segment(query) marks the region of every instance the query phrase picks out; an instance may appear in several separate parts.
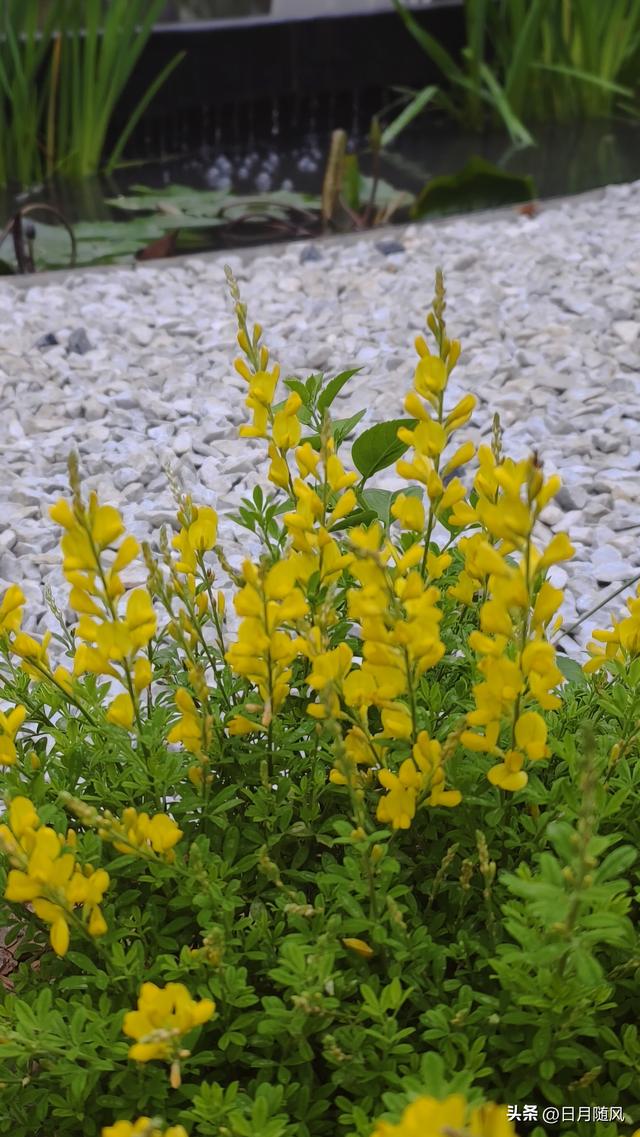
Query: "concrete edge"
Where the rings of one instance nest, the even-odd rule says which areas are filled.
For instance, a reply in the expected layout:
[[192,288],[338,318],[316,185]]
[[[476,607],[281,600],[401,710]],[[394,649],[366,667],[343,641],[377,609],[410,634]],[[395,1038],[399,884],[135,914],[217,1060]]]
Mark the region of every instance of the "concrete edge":
[[[363,240],[373,242],[391,238],[400,239],[400,235],[410,227],[443,226],[465,218],[474,222],[489,223],[516,214],[521,205],[512,204],[492,209],[452,214],[445,217],[409,222],[403,225],[391,224],[361,231],[282,242],[276,242],[242,247],[183,254],[174,257],[153,259],[147,262],[136,261],[61,269],[25,275],[0,277],[0,288],[4,285],[23,290],[31,287],[64,282],[69,276],[100,272],[135,271],[140,268],[159,268],[184,267],[194,259],[223,264],[231,257],[238,257],[246,264],[278,250],[288,251],[314,244],[330,249],[339,245],[356,243]],[[569,202],[578,203],[602,200],[610,188],[625,184],[640,185],[640,181],[629,183],[615,183],[579,194],[558,196],[536,201],[541,212],[560,208]]]

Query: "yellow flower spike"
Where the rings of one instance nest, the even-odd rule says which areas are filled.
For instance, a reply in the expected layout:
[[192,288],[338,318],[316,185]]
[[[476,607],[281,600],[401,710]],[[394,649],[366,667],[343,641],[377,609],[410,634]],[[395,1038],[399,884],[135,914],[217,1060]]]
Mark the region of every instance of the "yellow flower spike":
[[[440,579],[446,570],[452,564],[452,559],[451,555],[447,553],[439,554],[439,555],[430,550],[427,554],[426,564],[428,580],[433,581]],[[416,559],[415,564],[419,563]]]
[[129,1049],[129,1057],[139,1063],[157,1059],[173,1061],[180,1046],[180,1037],[211,1019],[215,1011],[215,1003],[208,998],[197,1002],[192,999],[186,987],[178,983],[170,983],[163,989],[152,983],[143,983],[138,999],[137,1010],[126,1013],[123,1025],[123,1033],[136,1041]]
[[420,396],[414,391],[409,391],[404,398],[404,407],[408,414],[420,421],[427,422],[431,420],[431,415]]
[[424,397],[430,399],[441,394],[445,389],[448,378],[445,363],[436,356],[428,355],[422,357],[416,367],[414,377],[414,386],[418,393]]
[[549,756],[550,752],[549,748],[546,744],[547,736],[547,725],[538,713],[531,711],[526,711],[519,716],[515,724],[515,740],[518,747],[526,754],[528,758],[535,761]]
[[370,1137],[441,1137],[445,1134],[468,1137],[518,1137],[508,1115],[508,1107],[487,1104],[469,1111],[464,1097],[456,1094],[441,1100],[425,1096],[417,1098],[406,1107],[398,1125],[380,1120]]
[[489,600],[482,605],[480,612],[480,624],[482,633],[503,635],[508,637],[512,635],[513,631],[513,623],[507,610],[496,600]]
[[506,753],[503,762],[492,767],[488,772],[487,777],[491,783],[508,792],[516,792],[524,788],[528,782],[528,774],[522,769],[523,757],[517,751],[511,750]]
[[183,835],[183,833],[172,819],[165,814],[157,814],[150,821],[148,829],[148,836],[152,849],[159,854],[165,854],[173,849]]
[[108,722],[122,727],[127,730],[131,729],[134,719],[134,705],[129,693],[122,693],[114,698],[108,708],[106,716]]
[[272,483],[280,488],[287,489],[289,486],[289,468],[286,460],[280,452],[274,442],[270,442],[268,448],[268,455],[271,460],[268,473],[268,478]]
[[382,737],[400,739],[410,739],[413,734],[413,721],[408,709],[401,704],[395,704],[394,706],[382,709],[381,716],[383,732],[375,737]]
[[69,605],[75,612],[97,617],[102,618],[103,614],[103,610],[91,597],[89,593],[77,587],[73,587],[70,592],[69,597]]
[[148,687],[151,683],[152,679],[152,669],[150,661],[145,657],[140,657],[135,661],[133,672],[133,680],[134,688],[137,694]]
[[132,536],[126,536],[120,546],[111,567],[111,573],[117,573],[128,566],[140,553],[140,546],[136,539]]
[[396,498],[391,507],[391,515],[400,522],[402,529],[422,533],[425,528],[425,513],[422,501],[414,496],[401,493]]
[[444,423],[444,428],[448,435],[468,422],[478,401],[474,395],[468,394],[462,398],[445,418]]
[[36,679],[42,679],[44,673],[50,672],[49,663],[47,653],[47,648],[51,638],[51,632],[46,632],[40,644],[30,636],[20,631],[15,637],[11,646],[12,652],[22,659],[21,669],[30,677]]
[[575,549],[572,545],[566,533],[556,533],[552,539],[538,562],[538,568],[540,571],[552,565],[572,558],[575,554]]
[[352,512],[357,504],[357,500],[355,492],[351,489],[347,489],[338,500],[329,517],[329,523],[334,524]]
[[357,474],[353,471],[346,472],[339,457],[332,452],[327,458],[326,465],[327,480],[330,488],[333,492],[339,492],[353,485],[358,479]]
[[52,520],[65,529],[73,529],[77,524],[77,520],[71,507],[65,499],[60,498],[54,505],[49,508],[49,515]]
[[109,1126],[101,1128],[101,1137],[188,1137],[187,1132],[182,1125],[171,1126],[165,1129],[160,1120],[143,1116],[132,1122],[125,1120],[120,1120]]
[[466,490],[462,482],[457,478],[452,478],[444,489],[443,495],[438,502],[437,509],[439,518],[459,502],[463,500],[466,494]]
[[551,585],[549,581],[544,581],[537,595],[532,615],[532,626],[534,629],[546,626],[554,615],[562,602],[563,596],[562,590],[558,589]]
[[366,959],[369,959],[373,957],[375,953],[373,948],[365,941],[361,939],[352,937],[347,937],[342,940],[343,945],[348,949]]
[[557,495],[562,485],[562,481],[559,475],[552,475],[540,488],[535,496],[535,506],[538,513],[542,511],[551,499]]
[[473,443],[469,441],[459,446],[452,456],[446,462],[442,470],[443,476],[446,476],[454,471],[467,464],[475,455],[476,449]]
[[24,722],[26,715],[26,708],[20,704],[7,713],[0,712],[0,765],[11,766],[15,764],[17,759],[17,752],[14,740],[17,732]]
[[310,476],[316,476],[317,467],[321,456],[319,452],[315,451],[309,442],[305,442],[295,450],[295,457],[299,472],[302,478]]
[[30,800],[22,796],[17,796],[10,801],[9,808],[9,825],[12,832],[18,840],[31,831],[37,829],[40,825],[40,820],[37,811]]
[[202,552],[211,550],[215,544],[217,536],[218,517],[214,509],[207,506],[199,506],[196,518],[189,526],[187,532],[190,545],[194,550]]
[[116,540],[124,533],[124,525],[120,514],[116,508],[108,505],[97,506],[91,518],[90,524],[92,537],[98,548],[101,551],[113,545]]
[[18,632],[22,622],[23,608],[26,602],[26,598],[21,588],[13,583],[4,593],[0,605],[0,633]]
[[147,591],[143,589],[136,589],[128,597],[126,612],[126,625],[131,637],[134,648],[145,647],[155,633],[157,625],[157,618],[154,611],[151,599]]

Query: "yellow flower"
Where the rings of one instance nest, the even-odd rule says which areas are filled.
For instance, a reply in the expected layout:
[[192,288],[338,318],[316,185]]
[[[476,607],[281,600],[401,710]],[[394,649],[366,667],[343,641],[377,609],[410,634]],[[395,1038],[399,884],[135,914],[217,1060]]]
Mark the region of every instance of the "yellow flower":
[[125,1120],[116,1121],[113,1125],[101,1128],[101,1137],[188,1137],[187,1132],[182,1125],[177,1125],[166,1128],[160,1119],[143,1116],[132,1122]]
[[529,759],[536,760],[549,756],[550,751],[546,744],[547,734],[547,727],[540,715],[532,711],[527,711],[520,715],[515,724],[515,738],[517,746],[524,751]]
[[129,1049],[129,1058],[139,1062],[145,1062],[155,1059],[172,1060],[178,1048],[182,1036],[211,1019],[215,1011],[215,1003],[209,999],[203,999],[198,1002],[192,999],[186,987],[179,983],[170,983],[162,989],[149,982],[142,985],[138,999],[137,1010],[126,1013],[123,1025],[123,1033],[136,1041]]
[[406,494],[400,494],[393,503],[391,507],[391,514],[395,519],[400,521],[402,528],[408,530],[416,532],[423,532],[425,527],[425,514],[424,507],[420,499]]
[[18,631],[21,625],[24,606],[26,602],[26,598],[20,587],[14,584],[9,586],[3,595],[0,605],[0,634]]
[[122,852],[129,853],[134,849],[151,850],[169,862],[173,861],[175,856],[173,849],[183,835],[176,823],[167,814],[159,813],[150,818],[146,812],[138,813],[132,806],[124,810],[121,820],[106,822],[103,818],[101,831],[105,837],[113,841],[114,847]]
[[195,518],[188,528],[189,541],[193,549],[197,551],[207,551],[212,549],[216,543],[218,518],[213,508],[206,506],[201,506],[194,510]]
[[345,947],[364,958],[370,958],[375,954],[373,948],[362,939],[349,937],[343,939],[342,942]]
[[133,679],[135,691],[138,694],[150,685],[152,678],[152,670],[151,665],[148,659],[144,657],[140,657],[135,661],[133,672]]
[[454,1094],[441,1101],[426,1096],[418,1098],[407,1106],[397,1124],[379,1121],[370,1137],[443,1137],[447,1135],[465,1137],[518,1137],[509,1119],[507,1107],[488,1104],[469,1110],[463,1095]]
[[10,802],[8,814],[9,825],[0,827],[0,845],[13,866],[7,875],[5,899],[20,903],[30,903],[36,916],[50,926],[50,944],[58,956],[63,956],[69,947],[69,926],[74,908],[81,904],[88,933],[97,937],[107,931],[106,924],[98,907],[109,884],[109,875],[103,869],[93,870],[89,865],[82,868],[76,863],[74,852],[69,851],[70,843],[48,826],[43,826],[35,809],[28,799],[19,796]]
[[15,764],[17,756],[15,744],[15,737],[26,716],[26,707],[18,705],[7,713],[0,712],[0,766],[10,766]]
[[129,596],[127,603],[125,623],[131,637],[131,642],[134,650],[140,647],[146,646],[156,631],[157,621],[150,596],[145,589],[136,589]]
[[107,711],[106,717],[109,722],[129,730],[133,724],[134,716],[134,705],[129,693],[122,693],[114,698]]

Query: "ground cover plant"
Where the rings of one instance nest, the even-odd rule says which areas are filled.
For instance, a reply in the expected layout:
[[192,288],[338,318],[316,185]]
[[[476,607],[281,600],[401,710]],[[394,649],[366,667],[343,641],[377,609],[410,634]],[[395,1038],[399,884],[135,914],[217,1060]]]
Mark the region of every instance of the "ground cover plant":
[[[624,1137],[638,1125],[640,947],[637,929],[640,750],[640,593],[594,641],[585,669],[556,652],[562,594],[548,579],[549,569],[573,555],[567,535],[539,542],[536,523],[561,483],[535,456],[517,463],[506,457],[499,421],[478,453],[463,435],[476,399],[452,399],[447,387],[461,347],[446,329],[444,284],[438,272],[427,337],[420,336],[404,419],[375,425],[347,444],[362,416],[331,418],[331,405],[354,372],[283,380],[230,277],[249,419],[240,434],[264,440],[268,483],[241,504],[235,521],[262,539],[262,556],[234,569],[219,544],[217,514],[179,486],[176,531],[141,549],[114,507],[84,494],[76,459],[70,459],[70,495],[53,506],[74,620],[39,640],[23,629],[25,598],[17,581],[0,598],[0,756],[4,802],[0,915],[5,959],[0,1007],[0,1132],[20,1137],[194,1137],[436,1137],[544,1137],[543,1108],[575,1110],[565,1131],[591,1137]],[[400,485],[394,493],[374,487],[375,473],[395,463]],[[143,556],[149,584],[126,591],[127,568]],[[235,624],[223,598],[234,587]],[[528,1104],[524,1124],[506,1110]]]

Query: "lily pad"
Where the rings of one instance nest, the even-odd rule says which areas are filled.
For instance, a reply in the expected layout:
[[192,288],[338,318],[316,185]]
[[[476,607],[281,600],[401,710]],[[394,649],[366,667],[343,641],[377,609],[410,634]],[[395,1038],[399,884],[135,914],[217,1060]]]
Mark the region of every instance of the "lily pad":
[[473,210],[495,208],[504,205],[532,200],[536,195],[535,184],[531,176],[514,174],[504,170],[481,157],[473,156],[459,173],[431,178],[418,195],[411,210],[412,217],[418,218],[468,212]]

